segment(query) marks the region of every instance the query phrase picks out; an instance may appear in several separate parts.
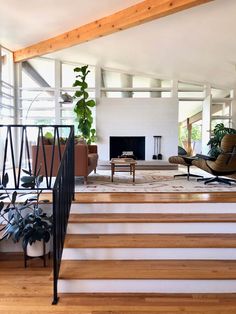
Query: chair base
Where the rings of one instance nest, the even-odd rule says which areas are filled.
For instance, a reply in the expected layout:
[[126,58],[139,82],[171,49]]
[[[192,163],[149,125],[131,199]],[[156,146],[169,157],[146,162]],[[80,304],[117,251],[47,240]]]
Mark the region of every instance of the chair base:
[[222,183],[226,184],[231,185],[231,182],[236,183],[236,180],[233,179],[223,178],[216,176],[217,177],[205,178],[196,180],[199,181],[204,181],[204,184],[208,184],[214,182]]
[[199,178],[203,178],[203,176],[193,174],[189,173],[185,174],[182,174],[174,175],[174,179],[176,177],[187,177],[187,179],[188,181],[190,177]]

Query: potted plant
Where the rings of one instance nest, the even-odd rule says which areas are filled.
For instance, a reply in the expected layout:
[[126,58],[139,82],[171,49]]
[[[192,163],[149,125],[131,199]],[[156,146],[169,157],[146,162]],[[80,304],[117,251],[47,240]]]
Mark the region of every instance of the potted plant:
[[[52,215],[47,215],[41,207],[39,199],[42,192],[40,189],[40,185],[43,180],[43,176],[33,176],[28,172],[24,170],[27,174],[27,176],[22,177],[21,180],[23,182],[22,186],[26,188],[36,189],[36,193],[35,190],[25,194],[18,194],[15,190],[11,195],[7,190],[8,176],[6,173],[2,179],[2,186],[6,190],[0,194],[0,214],[2,227],[0,231],[2,231],[2,240],[11,238],[15,243],[20,241],[22,238],[22,246],[25,253],[25,257],[41,257],[48,253],[49,253],[49,241],[52,234]],[[4,204],[3,200],[7,200]]]
[[209,141],[207,145],[211,146],[210,147],[210,150],[208,154],[212,157],[216,159],[220,153],[221,151],[220,147],[221,141],[226,134],[236,134],[236,130],[232,128],[225,127],[223,123],[221,123],[216,125],[213,131],[213,136]]
[[90,144],[96,141],[96,130],[92,126],[93,122],[93,118],[91,108],[96,105],[94,100],[88,99],[89,95],[87,91],[88,85],[86,81],[87,75],[89,74],[88,65],[80,67],[76,67],[73,71],[79,74],[76,75],[76,79],[73,85],[75,87],[79,87],[81,90],[76,91],[73,98],[77,101],[74,108],[74,112],[76,113],[76,119],[78,123],[78,129],[82,137],[86,140],[88,144]]

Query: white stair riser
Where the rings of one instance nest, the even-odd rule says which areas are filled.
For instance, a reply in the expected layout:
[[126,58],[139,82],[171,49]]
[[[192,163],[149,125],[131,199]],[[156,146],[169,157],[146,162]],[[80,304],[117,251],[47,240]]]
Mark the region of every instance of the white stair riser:
[[236,280],[137,280],[88,280],[59,280],[58,285],[58,292],[61,293],[236,293]]
[[137,203],[139,204],[126,204],[122,203],[100,204],[83,204],[73,203],[71,207],[71,213],[204,213],[236,213],[236,208],[235,203],[191,203],[193,204],[185,203],[173,203],[163,204],[153,203],[149,204],[147,203],[143,204]]
[[222,248],[218,249],[212,248],[149,248],[87,248],[85,249],[67,248],[63,250],[63,254],[62,259],[65,260],[160,260],[158,259],[183,260],[236,260],[236,249],[226,249]]
[[200,233],[236,233],[236,223],[68,223],[67,233],[72,234],[122,234],[130,234],[135,233],[144,234],[173,234],[177,233],[182,234],[189,233],[193,234]]

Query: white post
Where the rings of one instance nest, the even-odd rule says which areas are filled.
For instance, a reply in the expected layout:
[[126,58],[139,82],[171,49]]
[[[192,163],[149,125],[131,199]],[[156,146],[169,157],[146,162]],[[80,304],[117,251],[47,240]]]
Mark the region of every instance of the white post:
[[[21,99],[20,101],[21,93],[20,86],[22,86],[22,63],[15,63],[13,67],[14,67],[14,94],[14,123],[17,124],[21,124],[24,122],[19,118],[23,117],[22,113],[22,109],[20,112]],[[19,149],[20,137],[20,133],[18,128],[15,128],[14,138],[15,156],[15,162],[17,167],[18,167],[19,159]]]
[[210,148],[209,147],[207,144],[209,142],[211,134],[211,112],[212,102],[211,89],[210,85],[206,85],[208,86],[205,86],[205,98],[203,102],[202,113],[202,154],[208,154]]
[[2,49],[0,44],[0,104],[2,104]]
[[[129,74],[123,73],[121,73],[121,87],[124,88],[132,88],[133,86],[133,76]],[[131,91],[122,91],[122,97],[127,98],[132,98],[133,96],[133,92]]]
[[235,129],[236,129],[236,88],[232,90],[231,93],[231,97],[233,98],[231,104],[231,111],[232,123],[231,127]]
[[61,61],[57,60],[55,60],[55,93],[54,97],[55,101],[55,124],[60,125],[61,123],[61,106],[59,101],[60,99],[60,90],[62,82],[61,65]]
[[[158,79],[151,78],[150,81],[150,87],[153,88],[157,88],[161,87],[161,81],[162,80]],[[162,92],[160,91],[151,91],[150,93],[150,97],[153,98],[157,98],[162,96]]]

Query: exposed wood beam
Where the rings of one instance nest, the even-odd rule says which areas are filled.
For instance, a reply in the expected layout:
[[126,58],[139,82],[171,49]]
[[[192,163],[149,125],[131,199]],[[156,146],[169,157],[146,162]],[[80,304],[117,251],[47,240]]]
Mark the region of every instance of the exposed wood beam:
[[63,49],[104,36],[153,20],[165,16],[202,4],[215,0],[146,0],[137,4],[100,19],[57,36],[40,42],[14,52],[14,61],[17,62]]

